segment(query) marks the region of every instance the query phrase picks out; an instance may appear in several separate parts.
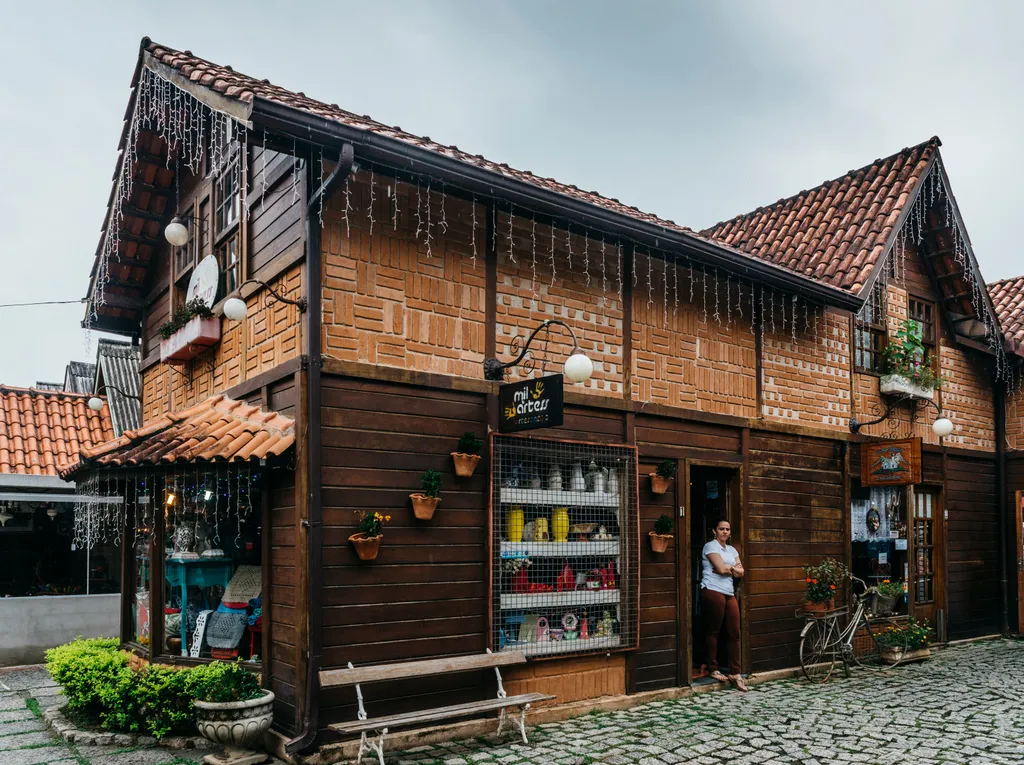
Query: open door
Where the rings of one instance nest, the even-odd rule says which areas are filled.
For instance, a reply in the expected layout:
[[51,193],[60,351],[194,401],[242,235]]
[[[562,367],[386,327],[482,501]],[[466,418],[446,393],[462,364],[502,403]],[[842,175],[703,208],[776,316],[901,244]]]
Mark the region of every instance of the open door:
[[1017,573],[1018,627],[1018,633],[1024,633],[1024,491],[1017,491],[1015,497],[1015,506]]
[[[741,492],[741,470],[733,464],[687,461],[685,482],[687,494],[685,506],[689,516],[689,577],[690,628],[688,641],[691,647],[690,662],[690,683],[698,681],[707,674],[704,635],[705,628],[701,613],[700,584],[702,573],[702,551],[705,544],[712,539],[714,526],[721,519],[729,520],[733,530],[733,537],[730,542],[739,552],[742,561],[744,552],[740,538]],[[719,666],[728,666],[725,640],[719,640]],[[736,593],[742,604],[742,584],[737,584]]]

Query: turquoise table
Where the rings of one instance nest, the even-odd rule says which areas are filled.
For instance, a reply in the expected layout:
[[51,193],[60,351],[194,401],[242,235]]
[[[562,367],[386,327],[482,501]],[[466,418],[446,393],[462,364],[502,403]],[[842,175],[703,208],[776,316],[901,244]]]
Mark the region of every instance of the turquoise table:
[[232,576],[234,567],[233,561],[228,558],[202,558],[195,560],[180,560],[168,558],[165,563],[166,580],[169,586],[180,587],[182,614],[180,631],[182,642],[182,656],[188,656],[188,647],[187,590],[189,586],[197,586],[203,588],[218,585],[226,588]]

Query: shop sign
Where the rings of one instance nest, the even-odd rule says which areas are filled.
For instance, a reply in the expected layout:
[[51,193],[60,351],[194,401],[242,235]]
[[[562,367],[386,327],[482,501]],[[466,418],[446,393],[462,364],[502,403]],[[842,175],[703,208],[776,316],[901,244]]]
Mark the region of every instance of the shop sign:
[[563,422],[564,407],[563,398],[563,379],[561,373],[499,386],[499,402],[500,414],[498,431],[502,433],[561,426]]
[[922,477],[921,438],[861,443],[861,485],[866,486],[885,486],[920,484]]

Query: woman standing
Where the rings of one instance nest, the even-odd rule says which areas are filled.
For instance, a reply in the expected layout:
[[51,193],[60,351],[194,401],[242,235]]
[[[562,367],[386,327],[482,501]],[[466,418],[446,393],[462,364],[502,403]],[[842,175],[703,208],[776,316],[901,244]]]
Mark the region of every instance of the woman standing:
[[[740,691],[748,691],[741,674],[740,653],[740,611],[735,595],[734,579],[743,577],[745,572],[736,549],[727,543],[731,534],[731,524],[726,520],[720,520],[715,527],[714,533],[715,537],[704,546],[702,553],[701,603],[705,622],[705,635],[707,659],[711,677],[720,682],[733,681]],[[731,674],[727,677],[718,670],[718,640],[724,622]]]

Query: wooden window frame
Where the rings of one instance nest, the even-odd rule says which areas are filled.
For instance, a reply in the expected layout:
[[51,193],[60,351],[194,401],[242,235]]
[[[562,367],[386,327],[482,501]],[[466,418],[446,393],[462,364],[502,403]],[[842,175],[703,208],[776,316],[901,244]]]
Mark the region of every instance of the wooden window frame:
[[[907,311],[908,319],[919,322],[924,330],[931,330],[927,334],[923,332],[921,342],[925,349],[924,363],[935,372],[938,361],[938,338],[939,334],[938,319],[938,307],[934,302],[926,297],[911,293],[908,293]],[[926,314],[930,310],[930,320],[926,321],[914,315],[914,303],[921,305],[922,312]]]
[[[879,298],[877,311],[867,320],[854,319],[854,330],[853,348],[854,356],[854,368],[856,372],[881,377],[884,373],[884,352],[888,342],[888,318],[885,311],[885,302]],[[874,362],[874,366],[866,366],[861,362],[869,357]],[[872,286],[872,291],[882,293],[880,288],[877,284]],[[867,337],[872,347],[866,347],[863,341]],[[864,307],[871,308],[871,302]]]

